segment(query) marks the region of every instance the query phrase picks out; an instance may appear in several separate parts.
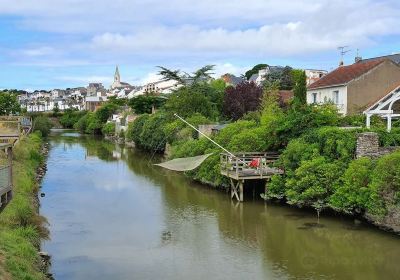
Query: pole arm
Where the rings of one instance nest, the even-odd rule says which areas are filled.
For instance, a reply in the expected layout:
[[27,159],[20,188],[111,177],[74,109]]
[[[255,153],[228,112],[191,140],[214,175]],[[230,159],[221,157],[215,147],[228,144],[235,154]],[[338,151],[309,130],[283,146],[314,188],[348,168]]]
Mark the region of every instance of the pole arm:
[[237,157],[232,153],[216,142],[205,134],[199,130],[194,126],[181,117],[177,114],[175,112],[174,116],[176,117],[195,130],[203,136],[205,137],[214,144],[226,152],[233,157]]

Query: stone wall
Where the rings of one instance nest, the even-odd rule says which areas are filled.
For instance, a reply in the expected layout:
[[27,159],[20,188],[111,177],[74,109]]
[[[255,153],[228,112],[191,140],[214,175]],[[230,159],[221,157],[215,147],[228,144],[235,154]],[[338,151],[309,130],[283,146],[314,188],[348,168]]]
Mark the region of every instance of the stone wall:
[[[204,134],[208,136],[211,136],[212,132],[212,130],[218,125],[214,124],[209,124],[205,125],[199,125],[198,129]],[[200,134],[199,137],[204,137],[204,136]]]
[[373,159],[375,159],[387,154],[391,153],[400,148],[400,147],[380,147],[379,144],[379,137],[377,133],[371,132],[367,132],[363,133],[359,133],[357,138],[356,157],[357,158],[365,157],[369,157]]

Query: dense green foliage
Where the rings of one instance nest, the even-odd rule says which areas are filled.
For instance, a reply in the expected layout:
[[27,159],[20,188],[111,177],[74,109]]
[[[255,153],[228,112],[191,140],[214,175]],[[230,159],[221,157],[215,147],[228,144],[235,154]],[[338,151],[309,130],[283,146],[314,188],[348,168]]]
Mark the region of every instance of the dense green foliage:
[[111,122],[108,123],[107,123],[103,126],[102,130],[102,134],[104,135],[111,136],[115,135],[115,123]]
[[225,88],[225,84],[220,82],[209,83],[203,82],[199,82],[180,88],[168,96],[168,99],[165,105],[165,111],[172,113],[176,113],[183,117],[188,117],[197,113],[211,119],[216,119],[220,118],[224,92]]
[[107,121],[118,108],[116,104],[112,102],[106,103],[94,112],[88,112],[82,115],[79,120],[75,123],[73,127],[81,132],[89,134],[101,134],[103,127]]
[[21,108],[17,98],[16,94],[12,92],[0,91],[0,116],[3,115],[17,114],[21,112]]
[[48,233],[45,227],[45,219],[37,214],[37,210],[34,202],[38,190],[38,186],[35,181],[35,173],[36,169],[43,159],[39,151],[42,141],[39,134],[35,133],[20,141],[14,150],[14,189],[13,198],[9,204],[0,215],[0,257],[6,261],[1,264],[10,275],[12,279],[28,279],[33,280],[46,279],[44,275],[40,272],[40,260],[38,253],[42,238],[48,238]]
[[152,96],[140,95],[129,100],[129,106],[133,109],[136,114],[148,114],[152,113],[153,109],[158,109],[164,105],[166,100],[165,98],[158,96]]
[[126,133],[126,137],[128,141],[133,141],[138,148],[143,147],[146,140],[141,138],[141,134],[145,123],[149,118],[151,116],[147,114],[143,114],[136,118],[134,122],[133,122],[128,125],[128,129]]
[[50,133],[50,129],[52,128],[52,123],[48,117],[43,115],[36,117],[33,121],[33,131],[40,131],[41,135],[45,137]]
[[66,109],[62,115],[59,120],[61,125],[65,128],[73,128],[74,126],[79,120],[82,117],[88,112],[84,111],[81,111],[69,109]]
[[307,100],[306,99],[307,89],[306,80],[306,76],[305,71],[299,70],[292,70],[292,74],[294,86],[293,85],[294,98],[295,102],[302,104],[306,104]]

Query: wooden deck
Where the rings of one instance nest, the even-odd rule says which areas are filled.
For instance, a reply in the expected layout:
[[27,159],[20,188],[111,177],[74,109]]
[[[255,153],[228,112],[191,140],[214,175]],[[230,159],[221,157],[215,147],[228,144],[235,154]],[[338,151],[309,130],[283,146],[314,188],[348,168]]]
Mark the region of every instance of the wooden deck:
[[0,212],[7,205],[12,198],[13,174],[12,151],[14,145],[18,142],[21,137],[30,133],[32,129],[32,119],[27,117],[19,116],[0,116]]
[[11,200],[12,196],[12,144],[10,144],[0,143],[0,152],[2,153],[2,157],[6,158],[6,163],[0,165],[0,210],[2,210],[8,203]]
[[259,153],[259,152],[248,152],[244,153],[237,153],[233,154],[223,153],[220,154],[220,171],[222,175],[230,178],[231,186],[231,198],[235,198],[242,203],[243,199],[243,189],[245,180],[266,180],[270,178],[274,175],[280,175],[284,173],[283,170],[273,166],[276,161],[279,157],[279,154],[270,152]]

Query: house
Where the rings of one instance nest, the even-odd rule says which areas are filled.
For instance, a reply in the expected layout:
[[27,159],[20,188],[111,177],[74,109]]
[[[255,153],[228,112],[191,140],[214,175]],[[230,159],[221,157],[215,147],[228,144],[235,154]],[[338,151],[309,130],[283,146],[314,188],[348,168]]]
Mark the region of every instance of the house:
[[102,83],[89,83],[89,86],[87,88],[87,96],[96,96],[98,92],[103,93],[107,92],[106,91]]
[[93,112],[97,110],[107,99],[105,97],[99,96],[89,96],[85,98],[85,107],[84,105],[85,110]]
[[307,104],[318,104],[332,102],[337,106],[339,113],[346,115],[360,113],[369,105],[398,86],[400,83],[400,66],[391,60],[387,59],[366,61],[362,63],[357,63],[347,66],[340,66],[317,81],[308,86],[307,91]]
[[324,70],[308,69],[304,69],[306,76],[306,85],[308,86],[317,81],[328,73],[328,71]]
[[227,86],[231,86],[235,87],[239,84],[245,81],[243,78],[239,77],[236,76],[232,74],[227,73],[223,75],[222,74],[221,78],[226,84]]
[[388,59],[392,61],[397,64],[400,64],[400,53],[396,54],[395,54],[383,56],[371,58],[366,59],[362,59],[362,57],[358,57],[358,55],[355,59],[355,62],[358,63],[362,63],[369,62],[375,60],[379,60]]

